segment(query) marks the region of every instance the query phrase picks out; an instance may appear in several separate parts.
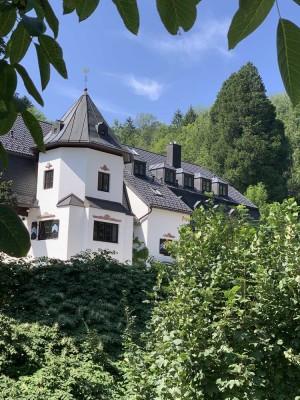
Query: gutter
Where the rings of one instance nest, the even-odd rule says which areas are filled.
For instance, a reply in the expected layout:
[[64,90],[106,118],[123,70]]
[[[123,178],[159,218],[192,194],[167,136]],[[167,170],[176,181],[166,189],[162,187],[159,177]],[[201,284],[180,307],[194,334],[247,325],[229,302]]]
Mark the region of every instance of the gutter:
[[142,219],[143,219],[149,215],[151,214],[152,210],[153,210],[151,206],[150,205],[150,210],[144,215],[142,217],[138,219],[139,223],[141,223]]

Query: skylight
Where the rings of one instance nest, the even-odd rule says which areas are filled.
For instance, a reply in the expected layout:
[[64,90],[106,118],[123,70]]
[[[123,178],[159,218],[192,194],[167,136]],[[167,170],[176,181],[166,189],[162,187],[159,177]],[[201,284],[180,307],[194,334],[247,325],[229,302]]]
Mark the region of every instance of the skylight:
[[164,197],[162,193],[157,189],[155,189],[151,188],[151,189],[156,196]]
[[127,147],[128,150],[134,155],[138,155],[139,157],[139,153],[133,148],[131,148]]

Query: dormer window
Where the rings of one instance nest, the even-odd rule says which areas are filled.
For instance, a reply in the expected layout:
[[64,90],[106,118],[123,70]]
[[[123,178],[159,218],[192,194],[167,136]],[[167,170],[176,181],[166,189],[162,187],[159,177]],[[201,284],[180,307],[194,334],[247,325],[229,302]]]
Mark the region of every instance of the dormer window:
[[210,192],[212,191],[211,180],[203,178],[202,179],[202,192]]
[[174,184],[175,182],[175,171],[169,169],[165,169],[165,181],[166,183],[170,183]]
[[97,131],[100,136],[102,136],[106,135],[106,134],[108,130],[107,126],[104,122],[103,120],[102,122],[100,122],[95,126]]
[[146,167],[145,163],[141,162],[134,161],[134,175],[141,176],[145,176],[146,168]]
[[184,174],[184,187],[191,188],[193,189],[194,187],[194,177],[192,175]]
[[219,195],[222,196],[226,196],[228,195],[228,191],[227,186],[226,184],[221,184],[220,182],[219,187]]
[[228,188],[226,184],[224,184],[220,183],[219,186],[219,195],[222,196],[226,196],[224,197],[228,196]]

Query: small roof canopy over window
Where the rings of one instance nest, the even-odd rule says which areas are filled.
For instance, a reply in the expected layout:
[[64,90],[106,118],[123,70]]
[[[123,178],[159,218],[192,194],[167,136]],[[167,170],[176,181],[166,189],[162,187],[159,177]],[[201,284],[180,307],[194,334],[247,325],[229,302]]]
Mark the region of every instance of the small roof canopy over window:
[[211,192],[212,190],[212,182],[210,178],[206,175],[200,172],[199,172],[194,175],[194,184],[196,189],[204,193],[207,192]]
[[193,173],[183,168],[178,168],[176,171],[176,177],[178,184],[179,185],[185,187],[185,188],[194,189],[194,177]]
[[214,194],[219,196],[226,197],[228,196],[228,182],[217,176],[215,176],[212,180],[212,187]]
[[149,170],[156,178],[157,179],[165,182],[171,184],[175,184],[176,182],[176,169],[170,165],[169,165],[164,162],[156,164],[153,164],[149,166]]

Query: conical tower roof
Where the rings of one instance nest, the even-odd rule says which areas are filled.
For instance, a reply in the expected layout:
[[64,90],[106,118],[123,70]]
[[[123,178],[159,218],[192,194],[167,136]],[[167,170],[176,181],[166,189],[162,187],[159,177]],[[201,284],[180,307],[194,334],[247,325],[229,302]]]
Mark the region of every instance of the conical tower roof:
[[106,152],[123,156],[125,162],[131,162],[132,155],[129,150],[125,148],[114,134],[98,109],[86,91],[75,104],[66,112],[62,118],[54,123],[50,132],[46,135],[44,139],[46,150],[61,147],[84,147],[91,148]]

